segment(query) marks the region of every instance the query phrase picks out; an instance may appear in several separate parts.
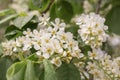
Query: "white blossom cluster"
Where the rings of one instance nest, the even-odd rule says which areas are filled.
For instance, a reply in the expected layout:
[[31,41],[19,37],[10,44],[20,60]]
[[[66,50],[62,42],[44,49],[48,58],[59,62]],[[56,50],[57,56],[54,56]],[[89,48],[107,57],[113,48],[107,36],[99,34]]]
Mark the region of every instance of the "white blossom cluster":
[[76,21],[77,21],[77,26],[78,24],[80,28],[78,32],[82,39],[85,43],[85,44],[89,45],[93,48],[97,48],[101,46],[103,41],[104,42],[105,42],[107,38],[108,35],[104,32],[108,29],[108,27],[104,25],[105,19],[94,13],[90,13],[89,15],[83,14],[79,17],[78,17]]
[[92,80],[119,80],[120,78],[120,57],[117,58],[112,60],[110,55],[104,54],[106,53],[101,53],[100,51],[96,50],[92,51],[94,52],[90,52],[88,53],[91,60],[91,62],[88,62],[88,63],[87,67],[86,67],[89,73],[92,74],[94,79]]
[[92,74],[92,80],[119,80],[120,78],[120,57],[118,57],[114,59],[110,58],[112,57],[100,49],[93,49],[93,51],[88,51],[88,56],[86,56],[84,58],[86,57],[87,61],[87,63],[86,65],[84,60],[83,62],[81,61],[80,61],[76,63],[75,62],[76,68],[77,66],[80,72],[81,78],[86,80],[86,78],[89,80],[91,77]]
[[[37,55],[39,56],[40,60],[47,59],[48,59],[52,62],[51,63],[59,67],[62,63],[62,61],[64,61],[68,63],[72,60],[73,57],[75,57],[79,59],[79,58],[83,57],[83,53],[82,55],[81,51],[78,46],[78,42],[73,39],[73,37],[72,33],[68,32],[65,32],[64,27],[65,27],[65,23],[61,23],[59,18],[57,18],[56,17],[55,22],[53,22],[49,23],[51,25],[47,28],[38,30],[35,30],[31,31],[28,27],[27,31],[24,31],[23,34],[25,35],[18,38],[15,39],[17,40],[13,40],[2,43],[2,45],[4,48],[4,55],[14,55],[14,53],[22,52],[25,53],[23,52],[28,52],[32,49],[34,49],[35,50]],[[49,18],[41,18],[41,20],[39,24],[40,25],[47,25],[48,23],[49,22]]]
[[34,51],[34,52],[38,57],[40,61],[44,61],[42,60],[47,59],[51,61],[51,63],[58,67],[60,67],[63,61],[67,63],[70,63],[73,58],[77,58],[76,62],[74,62],[75,66],[79,68],[80,74],[82,79],[86,79],[84,78],[90,79],[90,78],[92,74],[93,79],[91,80],[119,80],[120,78],[120,57],[116,58],[117,59],[112,59],[110,55],[108,55],[103,51],[100,48],[101,45],[102,47],[102,43],[105,42],[108,36],[105,32],[107,30],[107,26],[104,25],[105,20],[98,15],[94,14],[95,13],[91,13],[88,15],[83,14],[76,20],[78,20],[77,23],[80,27],[79,31],[79,34],[86,45],[90,45],[92,49],[91,51],[88,51],[88,55],[85,55],[85,56],[80,52],[82,52],[78,45],[78,41],[75,41],[73,38],[73,34],[69,32],[65,32],[65,30],[66,24],[63,22],[58,18],[56,18],[54,22],[50,22],[49,20],[51,19],[46,15],[43,15],[43,17],[40,17],[38,27],[40,27],[40,30],[35,29],[33,31],[28,28],[27,30],[23,32],[23,36],[21,36],[17,38],[14,40],[10,40],[2,43],[2,45],[4,52],[4,56],[8,55],[10,56],[15,55],[19,55],[19,53],[22,53],[22,55],[26,55],[24,54],[30,55],[30,53],[33,54],[32,51],[33,49]]

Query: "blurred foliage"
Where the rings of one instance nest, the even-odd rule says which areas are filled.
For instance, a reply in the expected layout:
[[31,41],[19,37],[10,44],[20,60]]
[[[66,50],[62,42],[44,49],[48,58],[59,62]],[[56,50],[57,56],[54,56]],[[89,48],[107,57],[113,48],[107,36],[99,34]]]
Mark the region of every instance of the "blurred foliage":
[[7,70],[13,62],[12,62],[10,58],[6,57],[5,58],[1,58],[0,61],[0,79],[2,80],[6,80],[6,74]]
[[110,31],[120,35],[120,14],[119,16],[120,12],[120,6],[117,6],[113,7],[107,15],[106,18],[106,23],[109,27]]
[[[63,63],[62,66],[57,69],[57,72],[58,80],[81,80],[81,77],[78,75],[80,75],[78,70],[75,65],[71,64],[69,64]],[[65,73],[65,71],[66,71],[66,72]]]

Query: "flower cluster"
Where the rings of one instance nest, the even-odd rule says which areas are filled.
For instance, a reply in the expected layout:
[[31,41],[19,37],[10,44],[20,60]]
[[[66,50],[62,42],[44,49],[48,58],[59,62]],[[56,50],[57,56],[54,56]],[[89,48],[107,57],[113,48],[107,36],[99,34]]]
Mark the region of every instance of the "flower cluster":
[[108,55],[97,50],[92,51],[94,52],[90,52],[88,53],[91,60],[90,62],[89,60],[87,67],[86,67],[89,73],[93,75],[94,80],[114,80],[112,79],[117,80],[120,78],[120,58],[119,57],[115,59],[112,60],[110,55]]
[[3,42],[2,45],[4,52],[4,56],[9,55],[9,56],[18,55],[20,53],[25,56],[25,57],[34,53],[38,56],[40,62],[46,59],[50,60],[51,63],[58,67],[60,67],[63,61],[64,62],[69,63],[72,61],[73,64],[78,68],[79,68],[80,74],[82,79],[87,80],[85,79],[100,80],[119,80],[120,78],[120,57],[119,57],[115,59],[111,59],[111,56],[106,54],[106,52],[101,50],[100,47],[101,45],[102,47],[102,43],[105,42],[108,36],[105,31],[107,30],[107,26],[104,25],[105,20],[98,15],[97,15],[93,13],[88,14],[90,15],[86,15],[84,14],[78,18],[77,23],[80,27],[80,28],[78,31],[81,38],[85,43],[87,45],[91,46],[92,51],[88,51],[88,54],[84,55],[80,52],[82,52],[78,45],[78,41],[74,40],[73,38],[73,34],[69,32],[65,32],[65,30],[66,24],[63,22],[58,18],[54,19],[56,20],[52,22],[48,21],[51,19],[46,15],[43,15],[43,17],[40,17],[39,20],[38,27],[41,29],[39,30],[36,29],[32,30],[28,28],[26,31],[23,32],[23,36],[21,36],[17,38],[14,40],[10,40],[6,42]]
[[82,39],[85,43],[85,44],[89,45],[93,48],[97,48],[101,46],[103,41],[104,42],[105,42],[107,38],[107,34],[105,32],[108,28],[108,27],[104,25],[105,19],[101,17],[100,16],[95,14],[96,13],[91,13],[88,15],[83,14],[78,18],[77,18],[76,22],[77,20],[77,26],[78,24],[80,28],[78,32],[80,35]]
[[[27,52],[27,53],[32,49],[34,49],[36,54],[39,56],[40,60],[47,59],[49,59],[51,62],[52,63],[59,67],[62,63],[62,61],[64,61],[68,63],[72,60],[73,57],[75,57],[79,59],[79,58],[83,57],[83,53],[82,55],[81,51],[78,46],[78,42],[73,39],[73,37],[72,33],[68,32],[65,32],[64,27],[65,27],[65,23],[61,23],[59,18],[57,18],[56,17],[55,22],[48,23],[50,24],[48,28],[37,30],[30,31],[32,30],[28,29],[26,29],[28,30],[23,32],[24,35],[18,38],[15,39],[17,40],[13,40],[6,42],[2,43],[2,44],[4,48],[4,54],[7,55],[11,55],[17,52],[23,52],[21,53]],[[46,26],[49,21],[50,20],[45,20],[46,18],[44,19],[42,18],[40,19],[45,21],[38,24],[44,24]]]

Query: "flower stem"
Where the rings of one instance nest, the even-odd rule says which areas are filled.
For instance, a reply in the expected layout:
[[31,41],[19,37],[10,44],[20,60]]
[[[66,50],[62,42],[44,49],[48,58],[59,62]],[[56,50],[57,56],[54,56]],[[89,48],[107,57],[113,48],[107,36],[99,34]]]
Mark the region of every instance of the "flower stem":
[[20,52],[18,55],[18,56],[20,60],[24,60],[23,54]]
[[102,0],[98,0],[97,6],[96,9],[96,13],[98,14],[100,10],[100,6],[102,2]]

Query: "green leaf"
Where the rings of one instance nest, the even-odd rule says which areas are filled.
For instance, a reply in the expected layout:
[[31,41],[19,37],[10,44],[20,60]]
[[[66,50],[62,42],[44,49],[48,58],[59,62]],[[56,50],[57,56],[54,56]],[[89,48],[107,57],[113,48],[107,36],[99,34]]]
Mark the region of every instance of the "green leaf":
[[25,71],[26,67],[26,62],[22,61],[23,62],[19,62],[12,64],[13,65],[9,67],[11,68],[9,68],[6,75],[7,79],[8,80],[24,80]]
[[26,58],[33,61],[39,60],[38,59],[38,55],[37,57],[36,53],[32,54],[31,55]]
[[50,20],[53,20],[58,17],[56,13],[56,4],[54,4],[51,6],[50,13]]
[[57,80],[57,78],[55,70],[53,66],[50,62],[49,60],[45,60],[43,61],[44,65],[44,70],[45,68],[44,72],[45,70],[44,75],[44,80]]
[[52,0],[29,0],[29,3],[30,9],[36,10],[40,10],[40,12],[44,12],[48,7],[50,3]]
[[0,43],[0,55],[2,55],[3,51],[2,45]]
[[0,61],[0,80],[6,80],[6,74],[7,70],[10,66],[12,63],[13,62],[9,59],[5,57],[3,58],[1,58]]
[[27,29],[28,28],[30,28],[32,30],[37,28],[38,23],[37,22],[33,22],[31,21],[29,22],[24,26],[22,28],[23,31]]
[[39,80],[44,80],[44,69],[43,64],[35,64],[35,68],[36,76],[39,77]]
[[[22,25],[23,26],[22,29],[20,29],[14,25],[12,25],[8,26],[8,27],[5,32],[5,37],[8,39],[14,39],[24,34],[22,32],[28,28],[30,28],[32,30],[36,28],[37,28],[38,23],[37,23],[35,19],[34,18],[36,17],[33,17],[32,20],[31,20],[24,24],[24,26]],[[19,22],[18,25],[20,25]],[[17,23],[16,24],[17,26]]]
[[62,66],[57,69],[57,74],[58,80],[81,80],[79,71],[78,70],[72,63],[69,64],[63,63]]
[[27,60],[27,66],[25,75],[24,80],[38,80],[38,78],[37,78],[35,73],[34,64],[31,62],[33,61]]
[[74,25],[76,24],[71,24],[71,26],[66,28],[67,33],[68,32],[71,32],[76,38],[78,34],[78,32],[79,26]]
[[120,35],[120,14],[119,16],[120,12],[120,6],[115,6],[117,7],[113,7],[109,13],[107,14],[106,19],[106,23],[108,26],[110,31]]
[[17,18],[16,18],[13,23],[14,23],[14,24],[17,28],[22,29],[22,27],[26,25],[33,17],[34,16],[21,16]]
[[116,7],[114,6],[120,6],[120,0],[111,0],[111,1],[112,6]]
[[41,6],[41,0],[29,0],[29,5],[30,9],[35,10],[39,10]]
[[74,13],[77,14],[81,14],[83,11],[83,1],[85,0],[73,0],[75,1],[71,0],[65,0],[69,2],[70,2],[71,6],[72,5]]
[[54,0],[42,0],[41,3],[41,5],[40,12],[44,12],[49,6],[50,8],[49,4]]
[[0,16],[6,16],[6,15],[15,13],[15,11],[10,9],[6,9],[4,10],[0,10]]
[[57,17],[61,18],[62,19],[67,23],[70,22],[71,19],[74,15],[73,7],[72,6],[69,2],[64,0],[61,0],[56,2],[51,6],[50,13],[51,20],[53,20]]
[[40,77],[39,75],[39,80],[44,80],[44,70],[41,70]]
[[22,35],[22,33],[18,28],[13,25],[12,25],[8,27],[5,32],[5,37],[8,39],[13,39],[17,37]]
[[17,14],[13,14],[13,15],[8,16],[1,20],[0,19],[0,24],[2,24],[18,16]]
[[70,22],[70,21],[74,14],[72,5],[68,2],[63,0],[60,0],[60,2],[56,3],[56,13],[59,18],[63,19],[66,23]]

